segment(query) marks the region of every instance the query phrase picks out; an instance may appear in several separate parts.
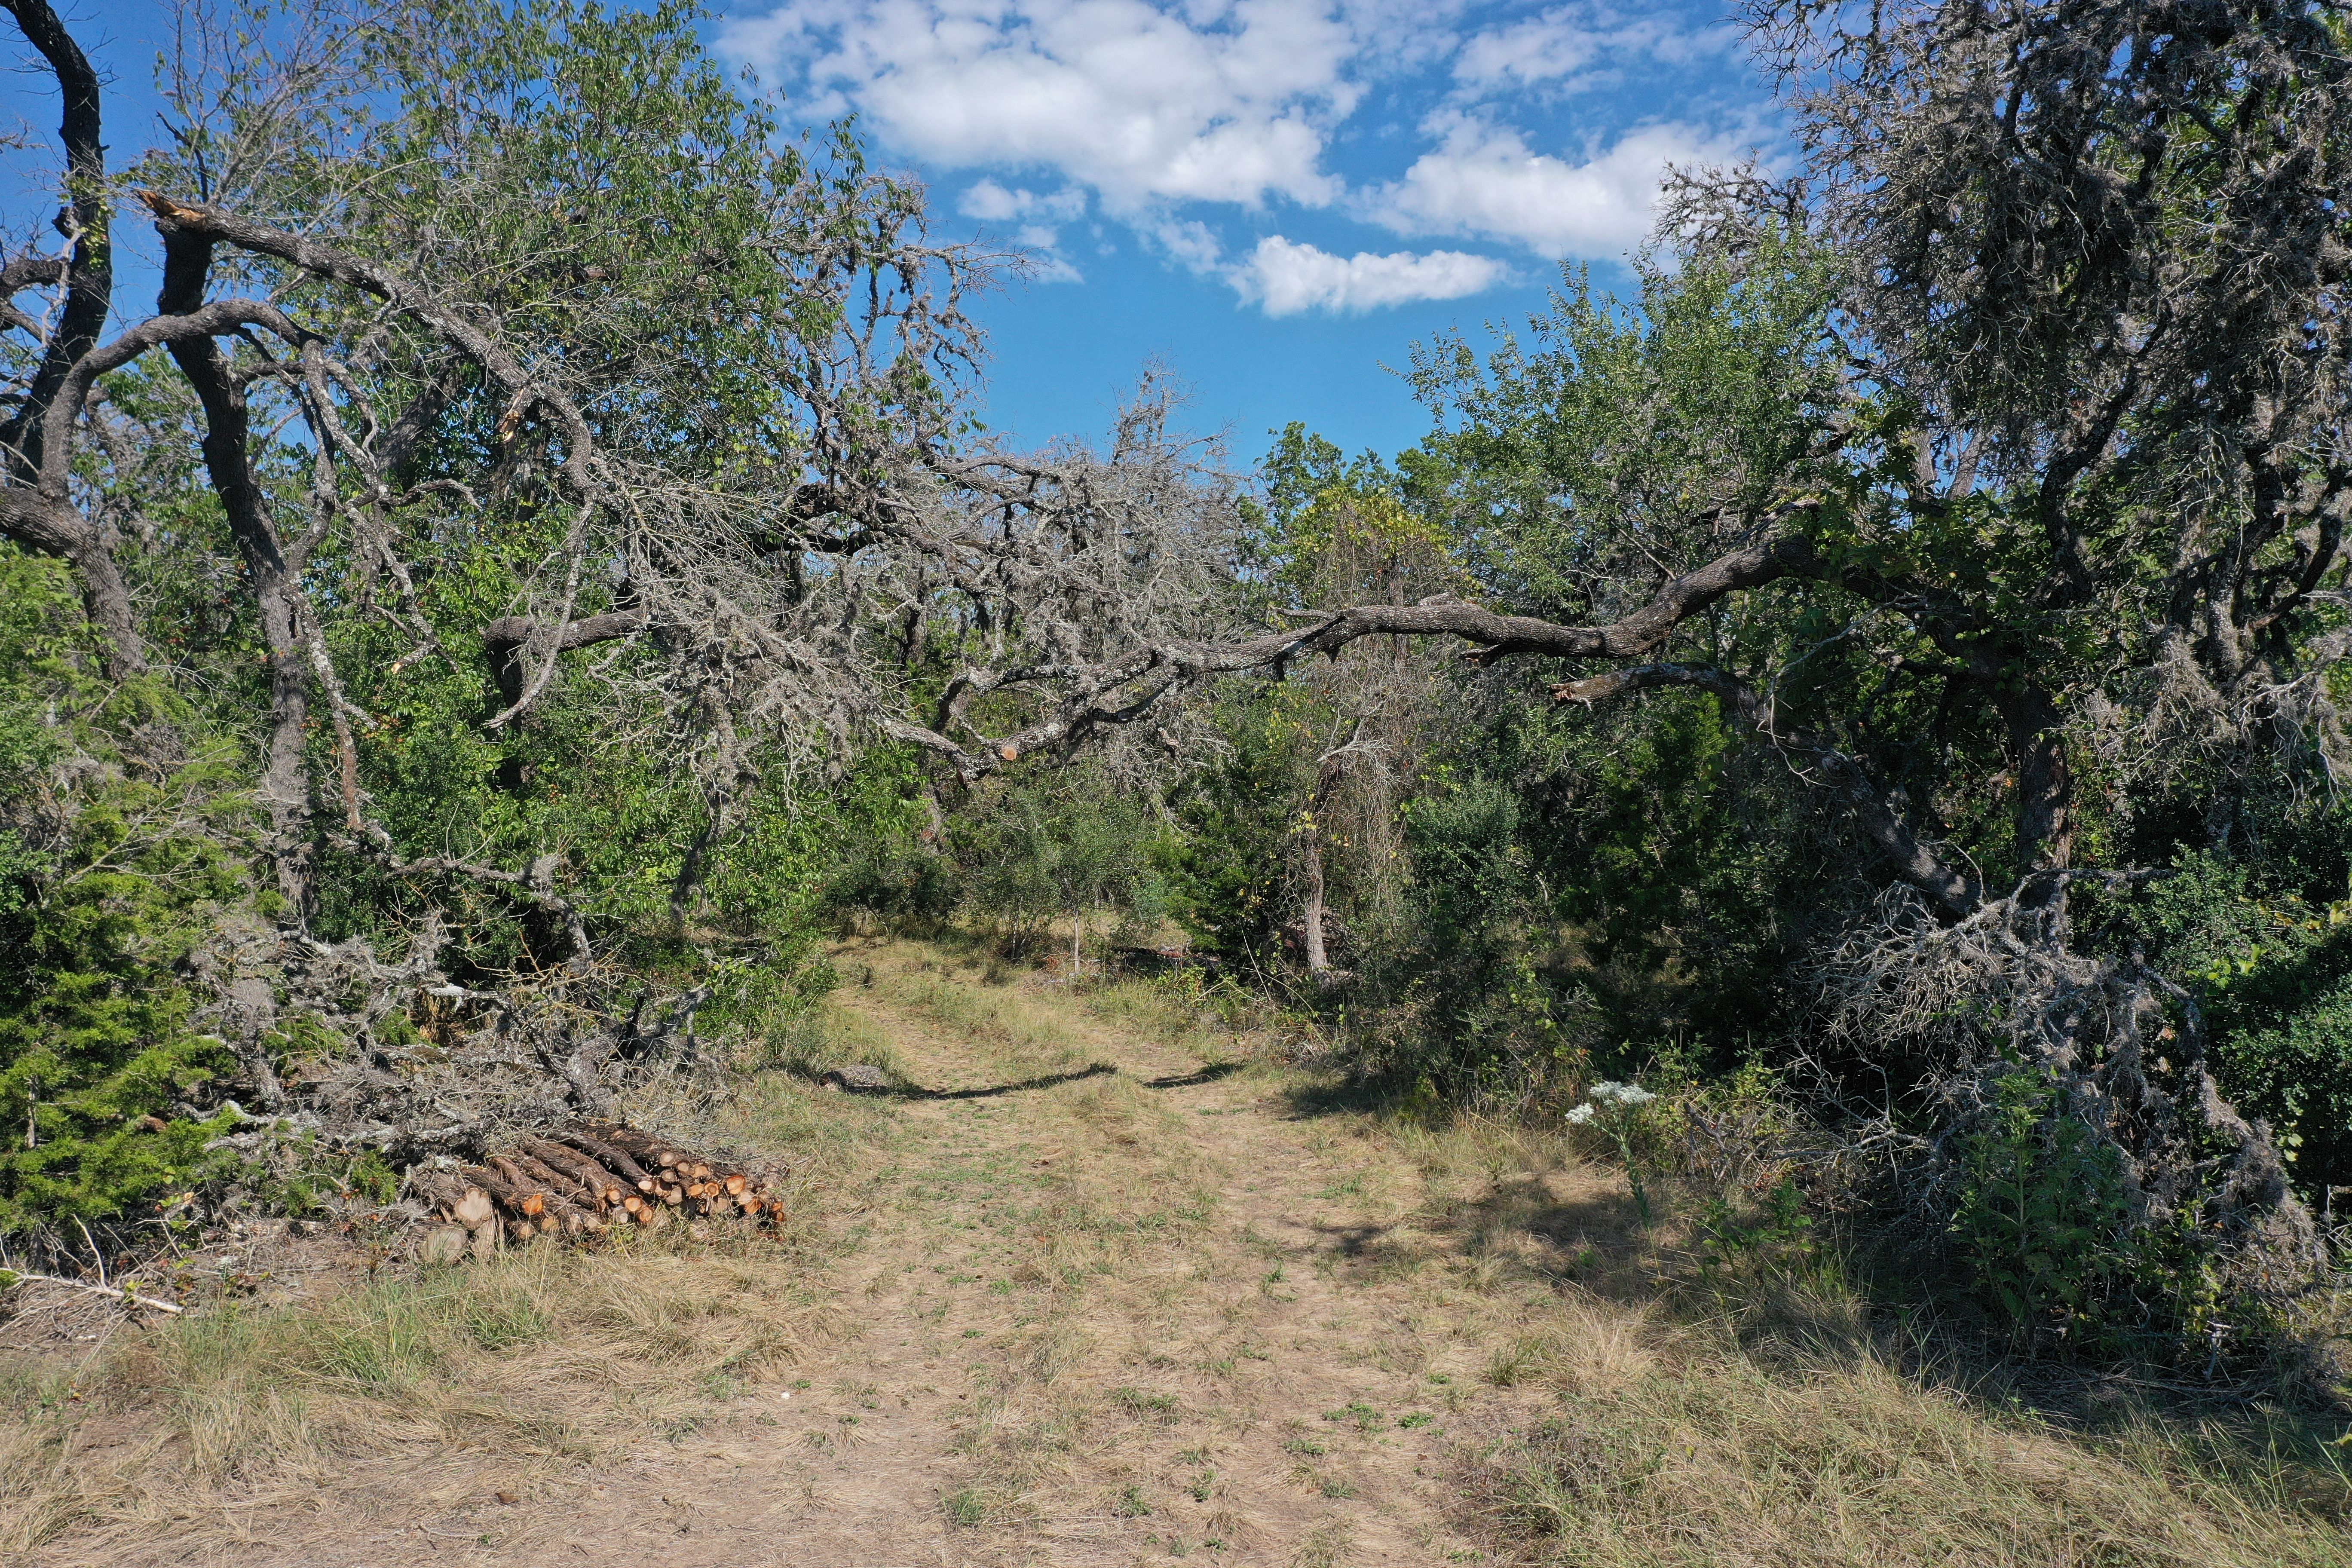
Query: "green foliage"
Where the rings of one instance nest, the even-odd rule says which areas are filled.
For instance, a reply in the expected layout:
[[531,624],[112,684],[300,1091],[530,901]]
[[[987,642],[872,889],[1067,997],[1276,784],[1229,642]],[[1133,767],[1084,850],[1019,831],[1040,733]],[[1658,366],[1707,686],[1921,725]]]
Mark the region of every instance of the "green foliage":
[[2111,1145],[2095,1143],[2056,1085],[2021,1068],[1994,1078],[1992,1100],[1958,1144],[1964,1183],[1951,1226],[1954,1242],[1991,1305],[2021,1330],[2073,1333],[2108,1316],[2115,1299],[2141,1266],[2119,1158]]
[[1702,1277],[1712,1280],[1746,1274],[1790,1272],[1811,1265],[1818,1255],[1815,1224],[1805,1195],[1793,1176],[1785,1175],[1751,1208],[1745,1209],[1722,1194],[1707,1197],[1695,1224],[1699,1241]]
[[1110,789],[1088,771],[1074,770],[1007,785],[957,824],[953,837],[968,895],[978,910],[998,921],[1011,948],[1026,952],[1037,943],[1048,921],[1058,914],[1073,921],[1073,952],[1078,950],[1081,925],[1089,915],[1114,910],[1127,924],[1155,927],[1168,908],[1165,885],[1154,867],[1150,847],[1156,832],[1143,804],[1131,795]]
[[146,687],[112,691],[83,673],[76,636],[79,607],[62,565],[0,549],[0,1230],[59,1217],[104,1218],[127,1214],[202,1180],[217,1162],[204,1147],[226,1124],[182,1110],[179,1103],[226,1065],[221,1043],[191,1027],[195,999],[175,967],[246,895],[235,812],[214,798],[226,772],[217,752],[159,763],[184,744],[172,731],[186,718]]
[[1233,694],[1215,714],[1225,754],[1187,781],[1175,812],[1181,832],[1166,848],[1167,881],[1176,912],[1205,950],[1245,963],[1276,962],[1281,926],[1295,914],[1296,901],[1287,846],[1311,780],[1306,774],[1308,724],[1300,709],[1315,705],[1314,696],[1300,687],[1287,684]]
[[[2117,917],[2198,994],[2211,1037],[2210,1058],[2217,1075],[2240,1109],[2272,1123],[2298,1181],[2313,1190],[2352,1179],[2352,898],[2317,903],[2305,891],[2343,891],[2335,878],[2298,876],[2293,861],[2284,868],[2196,851],[2180,856],[2173,874],[2152,883]],[[2339,818],[2315,825],[2322,832],[2341,832]]]
[[1712,546],[1699,514],[1715,506],[1746,517],[1809,490],[1843,488],[1840,471],[1815,459],[1816,436],[1840,392],[1835,350],[1822,331],[1836,279],[1832,258],[1780,234],[1739,264],[1701,258],[1680,268],[1642,267],[1638,305],[1595,292],[1588,271],[1570,269],[1527,343],[1511,337],[1482,366],[1466,342],[1448,337],[1415,349],[1412,375],[1417,394],[1451,425],[1427,442],[1416,481],[1451,490],[1465,563],[1477,581],[1526,612],[1582,618],[1594,574],[1626,549],[1651,549],[1676,564]]
[[375,1206],[391,1204],[399,1196],[403,1175],[373,1150],[354,1155],[332,1153],[319,1147],[314,1134],[289,1138],[268,1168],[283,1174],[260,1176],[251,1170],[242,1174],[251,1194],[266,1210],[298,1216],[336,1218],[350,1213],[355,1205]]

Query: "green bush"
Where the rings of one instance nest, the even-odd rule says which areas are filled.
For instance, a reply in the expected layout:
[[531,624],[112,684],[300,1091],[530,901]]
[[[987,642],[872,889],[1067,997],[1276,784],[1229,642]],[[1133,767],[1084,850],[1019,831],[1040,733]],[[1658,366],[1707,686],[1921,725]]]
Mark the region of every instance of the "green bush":
[[202,1179],[216,1162],[204,1147],[226,1123],[182,1112],[179,1104],[229,1064],[222,1042],[191,1026],[198,998],[178,969],[223,911],[247,900],[247,879],[232,848],[236,815],[217,754],[188,757],[187,714],[159,705],[147,687],[111,690],[87,673],[74,638],[79,610],[62,565],[0,549],[0,1231],[67,1216],[93,1220],[128,1214]]
[[1950,1227],[1957,1246],[1989,1302],[2017,1326],[2072,1332],[2099,1318],[2108,1299],[2134,1272],[2137,1262],[2121,1164],[2113,1146],[2098,1142],[2063,1103],[2061,1089],[2036,1072],[2020,1067],[1993,1079],[1993,1101],[1958,1143],[1965,1179]]
[[1055,915],[1072,920],[1074,951],[1083,921],[1108,911],[1127,926],[1156,924],[1168,907],[1168,897],[1150,854],[1156,829],[1142,803],[1087,770],[1036,778],[1002,790],[956,826],[952,843],[973,905],[998,921],[1008,948],[1019,952],[1034,950]]
[[[2154,883],[2126,914],[2167,969],[2192,989],[2201,1005],[2210,1036],[2210,1061],[2224,1089],[2245,1114],[2270,1121],[2305,1191],[2352,1182],[2352,900],[2342,900],[2341,874],[2299,875],[2300,867],[2265,868],[2200,853],[2182,857],[2176,873]],[[2322,838],[2344,829],[2342,813],[2304,826],[2301,837]],[[2296,837],[2283,826],[2274,841]]]

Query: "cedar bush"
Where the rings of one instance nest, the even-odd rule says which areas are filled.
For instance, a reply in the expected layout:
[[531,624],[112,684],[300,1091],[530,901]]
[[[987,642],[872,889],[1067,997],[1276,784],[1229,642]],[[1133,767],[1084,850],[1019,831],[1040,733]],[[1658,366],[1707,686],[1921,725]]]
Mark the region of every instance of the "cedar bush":
[[63,564],[0,551],[0,1231],[65,1217],[97,1219],[130,1213],[204,1177],[217,1162],[204,1147],[226,1123],[184,1109],[227,1064],[222,1041],[200,1031],[192,1018],[199,1000],[180,968],[224,913],[248,900],[248,880],[233,847],[236,813],[219,756],[187,752],[186,715],[144,686],[110,689],[83,672],[73,657],[79,610]]

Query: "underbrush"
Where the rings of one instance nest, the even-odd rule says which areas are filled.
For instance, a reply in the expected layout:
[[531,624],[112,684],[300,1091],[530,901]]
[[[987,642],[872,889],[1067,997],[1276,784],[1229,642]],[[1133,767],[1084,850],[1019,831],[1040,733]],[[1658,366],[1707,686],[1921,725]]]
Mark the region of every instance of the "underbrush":
[[1614,1141],[1584,1127],[1500,1115],[1445,1114],[1334,1075],[1294,1084],[1295,1106],[1391,1141],[1420,1167],[1426,1226],[1449,1239],[1463,1285],[1483,1294],[1538,1286],[1552,1302],[1494,1351],[1483,1375],[1492,1385],[1542,1391],[1540,1414],[1457,1447],[1454,1462],[1465,1522],[1509,1560],[1611,1568],[1655,1565],[2169,1564],[2352,1564],[2352,1488],[2340,1403],[2297,1363],[2137,1366],[2037,1351],[1968,1294],[1864,1252],[1850,1229],[1811,1212],[1784,1168],[1727,1136],[1746,1119],[1776,1116],[1769,1099],[1718,1092],[1692,1103],[1661,1100],[1632,1142],[1654,1201],[1646,1218],[1633,1201]]

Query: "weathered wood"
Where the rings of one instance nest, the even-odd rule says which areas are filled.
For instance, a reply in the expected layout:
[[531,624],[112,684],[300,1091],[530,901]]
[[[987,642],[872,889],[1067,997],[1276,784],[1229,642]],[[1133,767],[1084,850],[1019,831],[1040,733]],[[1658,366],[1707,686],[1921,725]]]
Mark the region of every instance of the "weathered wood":
[[459,1173],[468,1181],[480,1187],[517,1217],[528,1219],[541,1212],[544,1206],[544,1195],[528,1184],[509,1178],[505,1172],[491,1167],[468,1166]]
[[469,1230],[478,1232],[497,1223],[495,1206],[489,1195],[478,1187],[467,1186],[458,1203],[451,1209],[451,1217]]
[[36,1281],[63,1286],[122,1301],[132,1306],[151,1308],[175,1315],[184,1313],[181,1306],[142,1295],[134,1291],[110,1286],[89,1283],[50,1274],[9,1270],[12,1285]]
[[510,1204],[528,1218],[536,1218],[547,1210],[550,1196],[540,1181],[529,1175],[509,1156],[492,1155],[488,1158],[488,1168],[508,1180]]
[[675,1208],[682,1219],[779,1223],[782,1210],[767,1184],[783,1167],[761,1166],[753,1171],[730,1169],[642,1131],[603,1121],[569,1125],[552,1137],[521,1135],[510,1151],[486,1154],[481,1164],[450,1171],[421,1167],[409,1173],[408,1188],[457,1228],[429,1232],[419,1241],[419,1258],[449,1263],[465,1255],[486,1256],[508,1240],[521,1242],[544,1236],[577,1239],[608,1231],[607,1214],[649,1229],[667,1224]]
[[567,1172],[548,1164],[528,1153],[520,1152],[510,1157],[525,1175],[569,1201],[587,1202],[601,1206],[602,1190]]
[[409,1172],[407,1184],[411,1190],[446,1215],[454,1215],[455,1208],[464,1201],[467,1188],[462,1180],[446,1173],[421,1166]]

